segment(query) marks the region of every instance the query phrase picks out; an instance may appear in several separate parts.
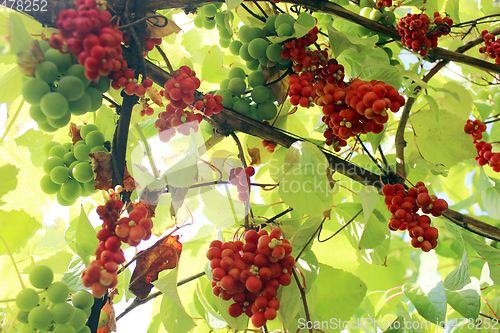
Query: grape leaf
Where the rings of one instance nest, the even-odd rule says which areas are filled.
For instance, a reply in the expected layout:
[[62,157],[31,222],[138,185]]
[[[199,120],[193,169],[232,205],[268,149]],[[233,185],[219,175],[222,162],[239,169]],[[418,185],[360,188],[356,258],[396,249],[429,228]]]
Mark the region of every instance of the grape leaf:
[[470,318],[477,319],[479,314],[480,306],[480,286],[478,278],[472,278],[472,281],[460,290],[456,291],[446,291],[446,297],[449,305],[465,318]]
[[[18,182],[17,178],[18,172],[18,168],[11,164],[6,163],[0,158],[0,173],[3,178],[2,185],[0,188],[0,198],[9,192],[16,189]],[[6,203],[0,200],[0,206]]]
[[0,235],[2,235],[3,239],[6,243],[0,241],[0,255],[7,254],[8,252],[4,245],[7,245],[10,251],[15,253],[25,246],[30,238],[42,227],[41,223],[21,209],[20,211],[13,210],[11,211],[4,211],[0,210]]
[[11,12],[9,19],[9,32],[10,50],[10,54],[17,54],[25,50],[27,50],[30,44],[33,39],[27,31],[23,22],[20,14],[16,12]]
[[328,33],[330,46],[334,54],[335,58],[339,56],[343,51],[348,49],[352,49],[359,53],[366,49],[374,49],[375,44],[378,40],[378,36],[372,36],[368,38],[364,38],[352,36],[350,36],[340,31],[335,31],[332,27],[328,26]]

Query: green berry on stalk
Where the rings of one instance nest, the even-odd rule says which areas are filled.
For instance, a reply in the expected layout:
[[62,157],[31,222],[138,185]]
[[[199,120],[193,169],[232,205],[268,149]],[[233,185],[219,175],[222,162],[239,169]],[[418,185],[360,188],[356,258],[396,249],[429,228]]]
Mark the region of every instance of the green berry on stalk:
[[382,14],[381,18],[379,19],[380,23],[387,26],[391,26],[395,23],[396,19],[394,12],[389,10],[390,11],[384,11]]
[[53,62],[57,66],[59,73],[62,73],[66,71],[72,64],[72,58],[70,53],[61,53],[59,50],[51,48],[45,52],[44,59],[45,61],[49,61]]
[[43,175],[40,181],[40,187],[43,192],[47,194],[53,194],[57,193],[60,189],[61,185],[55,183],[51,180],[50,175]]
[[85,142],[87,145],[87,146],[91,148],[97,146],[102,146],[104,143],[105,139],[103,134],[99,131],[93,131],[89,133],[88,133],[85,138]]
[[76,331],[82,330],[85,325],[87,318],[87,316],[84,310],[77,308],[75,308],[74,315],[70,323]]
[[66,112],[66,113],[63,117],[59,118],[53,118],[47,117],[47,123],[51,126],[55,128],[60,128],[64,127],[70,122],[71,118],[71,114],[70,112]]
[[25,101],[32,105],[36,104],[40,104],[41,100],[46,94],[50,93],[50,88],[48,84],[44,81],[40,79],[34,78],[35,79],[30,79],[24,82],[21,91],[23,97]]
[[238,40],[234,40],[230,43],[229,48],[229,50],[232,54],[237,56],[239,55],[239,51],[241,47],[244,44],[240,41]]
[[231,92],[233,95],[238,96],[242,95],[246,90],[246,84],[244,80],[238,77],[234,77],[236,78],[233,78],[229,81],[228,88]]
[[207,30],[213,30],[215,28],[216,24],[215,20],[213,19],[205,18],[203,21],[203,27]]
[[33,289],[29,288],[24,288],[17,294],[15,299],[16,305],[21,311],[29,311],[38,305],[39,301],[39,296],[37,292]]
[[[64,324],[62,324],[56,325],[53,331],[51,332],[56,333],[76,333],[75,329],[68,323]],[[87,332],[90,332],[90,328],[89,331]],[[86,325],[85,327],[87,327]]]
[[54,321],[58,324],[65,324],[70,322],[74,314],[75,310],[75,308],[70,304],[65,302],[61,302],[56,304],[52,307],[51,311],[53,318]]
[[243,68],[239,67],[232,67],[229,71],[228,77],[231,81],[232,78],[238,77],[245,81],[246,77],[246,74]]
[[95,111],[101,107],[102,103],[103,96],[101,92],[97,89],[93,87],[86,87],[85,92],[90,95],[91,101],[91,105],[90,112],[91,112]]
[[57,166],[64,166],[64,160],[58,156],[51,156],[43,162],[43,169],[46,174],[49,174],[53,168],[54,168]]
[[255,103],[260,104],[267,102],[269,98],[269,91],[267,87],[260,85],[262,86],[258,86],[254,87],[251,93],[252,98]]
[[45,61],[39,64],[38,64],[35,70],[35,76],[36,78],[44,81],[50,84],[56,80],[59,74],[57,66],[53,62],[47,61]]
[[51,285],[54,276],[52,271],[51,268],[45,265],[37,265],[37,266],[33,268],[29,274],[29,278],[30,282],[35,288],[44,289]]
[[295,18],[291,15],[286,13],[281,13],[283,14],[278,15],[276,19],[275,20],[275,27],[277,30],[279,26],[283,24],[287,24],[291,26],[293,26],[295,22]]
[[79,99],[83,96],[85,87],[82,81],[78,78],[74,76],[64,76],[59,82],[57,88],[57,92],[64,96],[68,101],[74,101]]
[[259,59],[266,55],[266,50],[269,44],[265,39],[260,38],[256,38],[249,43],[248,49],[249,55],[253,57],[254,58]]
[[206,17],[212,18],[215,17],[215,16],[217,12],[217,7],[213,4],[208,4],[203,7],[203,11]]
[[377,9],[372,9],[371,13],[370,11],[370,17],[368,17],[372,20],[377,21],[382,17],[382,13]]
[[62,197],[65,200],[69,202],[73,202],[77,200],[80,196],[82,191],[80,185],[77,181],[73,180],[69,180],[61,185],[61,187],[59,193]]
[[283,23],[276,29],[277,33],[278,36],[281,37],[291,36],[293,33],[293,27],[290,25],[286,23]]
[[34,308],[29,312],[28,319],[29,325],[30,325],[35,329],[41,330],[49,327],[52,321],[52,315],[50,311],[44,306],[38,306]]
[[42,98],[40,102],[40,107],[42,111],[47,117],[51,118],[55,118],[55,119],[64,117],[68,112],[68,102],[66,98],[61,94],[57,92],[52,92],[45,94]]
[[87,125],[83,125],[80,129],[80,136],[85,140],[87,134],[93,131],[97,131],[98,129],[96,125],[92,124],[85,124]]
[[85,75],[85,68],[79,64],[75,64],[71,66],[70,66],[65,74],[77,77],[81,80],[85,87],[87,87],[90,83],[91,81],[88,80]]
[[270,120],[275,118],[277,114],[277,108],[275,104],[274,103],[266,102],[267,103],[259,104],[258,107],[259,116],[265,120]]
[[262,71],[252,71],[248,76],[248,86],[256,88],[254,87],[260,86],[265,84],[265,80],[264,75]]
[[69,171],[67,167],[63,166],[56,166],[51,170],[50,175],[51,180],[56,184],[62,184],[69,180]]
[[80,309],[84,310],[92,307],[94,303],[94,297],[89,292],[85,291],[78,291],[73,295],[72,300],[73,306]]

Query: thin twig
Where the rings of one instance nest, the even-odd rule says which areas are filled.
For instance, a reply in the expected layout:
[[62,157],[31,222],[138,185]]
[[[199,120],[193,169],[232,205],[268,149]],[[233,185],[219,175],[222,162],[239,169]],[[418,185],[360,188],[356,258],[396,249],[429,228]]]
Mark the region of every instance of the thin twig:
[[[244,169],[246,169],[247,165],[245,157],[243,148],[239,139],[235,133],[234,132],[230,134],[233,139],[235,142],[238,148],[239,153],[238,156],[240,160],[242,163]],[[246,231],[250,229],[249,216],[250,212],[251,214],[250,200],[245,201],[245,222],[244,226]],[[249,186],[248,192],[248,196],[250,196],[250,188]]]
[[120,114],[119,109],[121,106],[112,99],[109,97],[103,94],[103,98],[107,101],[111,103],[117,110],[117,112],[115,113]]
[[20,274],[20,272],[18,268],[12,253],[9,247],[4,238],[0,235],[0,239],[3,243],[6,249],[8,254],[11,259],[15,270],[18,276],[22,289],[24,289],[26,288]]
[[381,167],[375,158],[367,149],[360,138],[358,134],[357,136],[358,142],[360,143],[364,151],[366,152],[373,162],[379,169],[382,173],[383,174],[385,174],[385,170]]
[[159,45],[155,45],[156,50],[158,51],[164,60],[166,64],[169,71],[169,73],[173,75],[174,71],[174,70],[167,56],[163,50]]
[[164,19],[166,21],[162,24],[156,24],[149,22],[152,24],[157,27],[164,27],[168,25],[168,18],[162,15],[158,14],[156,14],[152,15],[146,16],[133,22],[129,23],[128,24],[116,27],[116,29],[123,30],[136,25],[144,21],[148,20],[152,18],[156,18],[160,17]]
[[244,3],[240,3],[242,4],[240,6],[246,10],[249,14],[258,19],[262,21],[262,22],[266,22],[266,19],[250,10]]
[[353,217],[344,225],[334,233],[334,234],[327,238],[323,240],[320,240],[320,235],[322,228],[320,230],[318,234],[318,242],[325,242],[337,235],[339,233],[345,228],[352,223],[357,216],[362,212],[362,209]]
[[263,9],[258,2],[254,0],[253,2],[258,8],[262,13],[267,20],[268,16],[267,14]]
[[[304,311],[306,316],[307,323],[311,323],[312,322],[310,317],[306,296],[304,289],[301,284],[298,277],[296,272],[294,268],[292,268],[292,273],[299,289],[302,299],[304,307]],[[312,333],[312,327],[309,327],[309,332]]]
[[306,244],[301,250],[297,256],[296,255],[295,262],[297,262],[300,257],[307,247],[310,244],[322,227],[323,224],[326,219],[326,216],[322,221],[319,226],[311,237]]

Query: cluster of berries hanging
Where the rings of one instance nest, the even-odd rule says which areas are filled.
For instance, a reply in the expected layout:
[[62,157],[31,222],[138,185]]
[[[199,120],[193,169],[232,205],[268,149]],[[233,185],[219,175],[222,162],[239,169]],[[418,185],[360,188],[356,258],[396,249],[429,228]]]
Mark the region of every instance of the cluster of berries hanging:
[[238,317],[244,313],[251,318],[252,324],[256,327],[261,327],[266,324],[267,320],[274,320],[281,303],[276,298],[279,285],[288,286],[291,282],[291,271],[295,264],[294,258],[290,255],[292,248],[288,241],[282,238],[282,231],[276,228],[269,233],[265,230],[258,231],[250,230],[244,234],[245,243],[239,240],[232,242],[213,241],[207,253],[207,257],[210,261],[212,280],[213,294],[227,301],[232,299],[234,303],[229,306],[228,312],[233,317]]
[[479,52],[487,55],[489,58],[494,59],[496,64],[500,64],[500,39],[498,39],[493,35],[489,34],[487,30],[483,30],[481,33],[485,42],[485,46],[479,48]]
[[448,35],[453,24],[453,20],[446,15],[443,18],[439,12],[435,12],[432,22],[427,14],[412,14],[408,13],[400,19],[396,27],[402,38],[401,39],[402,44],[411,50],[418,52],[421,56],[425,56],[431,48],[436,48],[438,44],[437,39],[444,35]]
[[[315,26],[309,33],[304,36],[299,38],[293,39],[285,43],[282,51],[281,55],[283,59],[288,59],[299,64],[302,64],[304,59],[309,56],[310,58],[310,51],[306,51],[306,47],[307,47],[313,44],[317,41],[318,37],[317,35],[319,30]],[[304,66],[308,68],[306,59]]]
[[468,120],[464,128],[465,133],[469,134],[472,136],[478,155],[475,159],[480,166],[489,165],[496,172],[500,172],[500,152],[492,152],[492,145],[484,141],[477,141],[482,139],[482,133],[486,131],[486,125],[481,122],[482,121],[476,119],[475,121]]
[[[173,73],[174,78],[167,81],[164,86],[165,90],[160,90],[160,95],[164,97],[170,102],[166,107],[166,111],[158,113],[158,119],[155,123],[155,127],[159,130],[159,137],[162,142],[167,142],[175,135],[176,131],[184,135],[189,135],[191,127],[196,132],[199,124],[203,119],[203,115],[210,116],[221,111],[223,107],[222,102],[222,97],[218,95],[213,96],[209,94],[205,96],[204,100],[195,102],[194,91],[200,87],[200,80],[197,78],[194,70],[187,66],[181,66],[180,69]],[[190,105],[191,110],[184,110]],[[196,110],[204,113],[195,113]]]
[[246,202],[249,198],[249,191],[250,179],[255,173],[255,169],[252,167],[248,167],[244,170],[241,166],[236,168],[232,169],[231,168],[229,176],[229,181],[232,185],[237,186],[238,194],[238,199],[242,202]]
[[379,8],[381,8],[385,6],[386,7],[391,7],[392,5],[392,0],[379,0],[376,2],[376,6]]
[[402,184],[398,184],[392,185],[388,184],[383,187],[382,191],[385,197],[385,203],[392,216],[388,225],[389,229],[393,231],[400,230],[407,230],[412,239],[411,243],[413,247],[420,248],[426,253],[437,246],[438,230],[430,226],[431,220],[429,216],[419,214],[420,209],[423,214],[430,214],[435,217],[439,216],[448,209],[448,203],[443,199],[439,199],[434,195],[429,195],[428,190],[423,182],[417,182],[416,186],[409,188],[407,192]]
[[146,240],[150,238],[153,225],[152,220],[147,217],[148,213],[147,209],[142,206],[135,207],[130,213],[128,217],[119,218],[123,207],[122,201],[111,197],[105,204],[97,207],[96,211],[102,221],[102,228],[96,235],[100,242],[95,250],[96,260],[92,261],[88,267],[82,274],[82,282],[84,286],[91,288],[95,298],[99,298],[103,297],[108,288],[114,288],[117,283],[117,273],[119,266],[125,262],[124,254],[121,248],[122,241],[132,246],[138,246],[142,240]]

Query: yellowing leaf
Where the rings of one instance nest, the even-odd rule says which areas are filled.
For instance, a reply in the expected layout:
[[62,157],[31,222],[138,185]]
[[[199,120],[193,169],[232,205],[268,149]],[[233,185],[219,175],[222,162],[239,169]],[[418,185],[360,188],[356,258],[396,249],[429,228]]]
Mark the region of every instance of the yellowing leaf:
[[[168,23],[163,27],[159,27],[154,25],[147,21],[146,35],[150,38],[162,38],[167,36],[173,33],[178,34],[181,30],[181,28],[175,24],[172,20],[168,20]],[[166,18],[160,17],[157,17],[149,19],[157,24],[161,26],[165,24]]]

